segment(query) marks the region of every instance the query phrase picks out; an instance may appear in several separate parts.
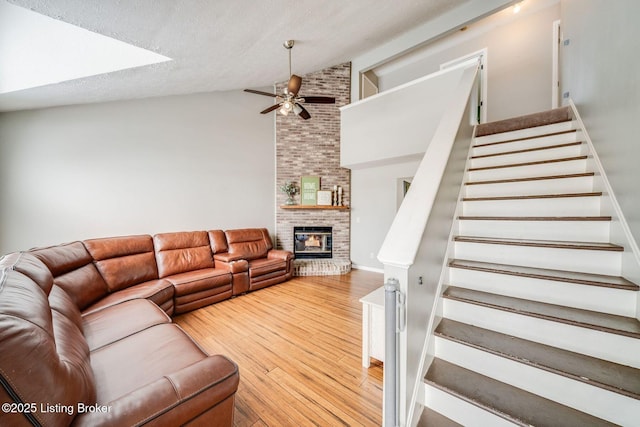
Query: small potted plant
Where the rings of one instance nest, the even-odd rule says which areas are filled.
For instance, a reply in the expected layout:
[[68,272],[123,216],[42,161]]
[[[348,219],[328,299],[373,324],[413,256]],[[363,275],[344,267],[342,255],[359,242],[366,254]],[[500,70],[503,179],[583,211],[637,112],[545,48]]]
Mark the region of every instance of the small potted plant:
[[285,184],[280,187],[280,190],[287,195],[287,199],[285,203],[287,205],[294,205],[295,203],[294,198],[293,200],[293,195],[296,194],[297,190],[293,181],[286,181]]

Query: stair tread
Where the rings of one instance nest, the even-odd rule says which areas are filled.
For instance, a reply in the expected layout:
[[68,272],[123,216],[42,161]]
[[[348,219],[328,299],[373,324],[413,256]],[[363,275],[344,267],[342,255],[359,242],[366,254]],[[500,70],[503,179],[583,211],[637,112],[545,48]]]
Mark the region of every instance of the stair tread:
[[524,426],[580,426],[611,426],[615,425],[608,422],[504,383],[450,363],[441,359],[435,358],[425,377],[425,382],[519,425]]
[[544,199],[567,198],[592,197],[598,197],[602,196],[602,192],[585,192],[581,193],[566,193],[550,194],[528,195],[497,196],[477,197],[464,197],[462,200],[466,202],[471,201],[489,201],[512,200]]
[[566,241],[544,240],[524,239],[502,238],[474,236],[455,236],[453,241],[465,242],[507,245],[552,248],[586,250],[592,250],[615,251],[619,252],[624,251],[624,247],[615,244],[598,242],[576,242]]
[[468,171],[478,171],[496,169],[500,169],[516,167],[532,166],[544,164],[556,163],[572,161],[581,160],[585,160],[589,157],[585,155],[581,156],[577,156],[544,160],[527,162],[523,162],[503,165],[499,165],[480,167],[473,167],[468,169]]
[[520,116],[482,124],[476,126],[475,136],[478,137],[524,129],[571,121],[570,109],[566,107],[561,107],[554,109]]
[[640,399],[640,370],[619,364],[523,339],[444,318],[435,330],[435,335],[466,345],[504,357],[598,387],[636,399]]
[[[523,137],[514,138],[510,139],[493,142],[483,143],[473,145],[473,148],[481,148],[491,146],[516,142],[535,139],[560,135],[571,133],[575,133],[578,131],[575,129],[570,129],[554,132],[548,132],[541,134]],[[488,135],[483,135],[481,136],[476,136],[476,138],[480,138]]]
[[420,418],[418,422],[417,427],[463,427],[462,425],[427,407],[425,407]]
[[574,308],[501,295],[450,286],[442,296],[450,299],[483,306],[514,313],[591,329],[614,334],[640,339],[640,321],[634,318]]
[[465,216],[458,216],[458,220],[490,220],[513,221],[611,221],[612,217],[608,216],[533,216]]
[[493,180],[477,181],[471,181],[465,182],[465,185],[481,185],[486,184],[507,183],[522,182],[543,180],[556,179],[566,179],[584,177],[591,177],[596,174],[593,172],[586,172],[582,173],[570,174],[556,175],[552,175],[533,177],[513,178]]
[[541,146],[537,147],[522,149],[495,153],[479,155],[475,155],[471,156],[471,159],[477,159],[508,155],[526,153],[553,149],[562,148],[581,145],[583,141],[572,142],[559,144]]
[[640,287],[636,284],[622,277],[558,270],[518,266],[503,264],[482,262],[478,261],[453,259],[448,266],[455,268],[459,268],[517,276],[551,280],[586,285],[598,286],[615,288],[634,291],[638,291]]

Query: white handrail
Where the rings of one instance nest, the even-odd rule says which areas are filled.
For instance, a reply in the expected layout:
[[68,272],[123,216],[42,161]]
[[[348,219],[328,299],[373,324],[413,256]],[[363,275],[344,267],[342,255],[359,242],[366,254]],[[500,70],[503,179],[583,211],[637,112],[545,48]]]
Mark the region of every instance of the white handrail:
[[407,267],[413,264],[427,220],[431,211],[450,152],[475,79],[478,67],[478,60],[474,59],[450,70],[462,69],[463,73],[458,84],[449,98],[449,103],[423,158],[416,174],[413,179],[410,189],[397,213],[378,254],[378,260],[384,264],[402,267]]

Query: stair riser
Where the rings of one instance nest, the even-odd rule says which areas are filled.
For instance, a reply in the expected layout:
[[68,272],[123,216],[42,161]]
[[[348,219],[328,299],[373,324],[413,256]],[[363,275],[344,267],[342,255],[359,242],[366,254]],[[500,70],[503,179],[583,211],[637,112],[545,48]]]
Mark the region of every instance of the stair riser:
[[452,420],[462,425],[469,426],[473,426],[512,427],[516,425],[481,408],[471,403],[467,402],[428,384],[424,384],[424,391],[425,401],[423,404]]
[[511,196],[519,196],[549,194],[579,193],[593,191],[593,176],[584,177],[540,180],[532,181],[485,184],[465,185],[465,197],[471,197]]
[[635,292],[598,286],[584,285],[563,282],[479,271],[456,268],[449,268],[450,280],[451,285],[458,287],[542,302],[630,317],[635,317]]
[[544,146],[556,145],[574,142],[578,142],[577,133],[575,132],[544,136],[529,139],[518,140],[500,144],[480,146],[481,144],[478,139],[474,140],[474,146],[472,150],[472,156],[477,156],[500,153],[507,151],[512,151],[529,149]]
[[455,258],[502,264],[517,265],[528,267],[544,268],[617,276],[621,275],[621,252],[589,250],[532,247],[509,245],[462,242],[455,242]]
[[598,216],[601,212],[601,201],[602,197],[598,196],[584,197],[545,198],[529,199],[501,200],[473,201],[465,201],[462,203],[463,211],[463,215],[468,216]]
[[436,336],[436,357],[446,360],[457,365],[554,401],[592,415],[620,425],[633,425],[637,420],[637,414],[640,414],[640,401],[554,373],[461,344]]
[[554,124],[524,129],[496,134],[479,137],[475,139],[477,145],[526,138],[546,136],[550,134],[568,131],[576,129],[574,122],[563,122]]
[[510,335],[571,351],[585,354],[594,357],[634,367],[640,369],[640,360],[637,356],[640,352],[640,339],[598,331],[586,328],[504,311],[445,298],[443,302],[443,317]]
[[587,171],[587,160],[573,160],[567,161],[532,165],[473,171],[468,171],[468,181],[478,181],[522,178],[552,175],[572,174],[577,173],[583,173]]
[[581,242],[609,242],[610,222],[606,221],[513,221],[491,220],[459,220],[459,235],[505,238],[552,240],[563,240]]
[[[471,159],[470,163],[472,168],[481,167],[488,167],[509,164],[538,161],[542,161],[560,158],[580,156],[585,154],[584,146],[578,145],[564,147],[550,148],[543,150],[530,151],[521,153],[508,154],[504,154],[496,156],[476,158]],[[506,151],[511,151],[513,147],[504,147],[502,153]]]

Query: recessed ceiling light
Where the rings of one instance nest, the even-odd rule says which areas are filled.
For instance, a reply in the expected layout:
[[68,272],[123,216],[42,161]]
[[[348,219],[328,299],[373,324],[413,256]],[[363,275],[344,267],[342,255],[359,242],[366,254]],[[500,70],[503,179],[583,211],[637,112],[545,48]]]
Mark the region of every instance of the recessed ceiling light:
[[0,93],[6,93],[131,68],[172,60],[164,56],[28,10],[0,0],[0,71]]

